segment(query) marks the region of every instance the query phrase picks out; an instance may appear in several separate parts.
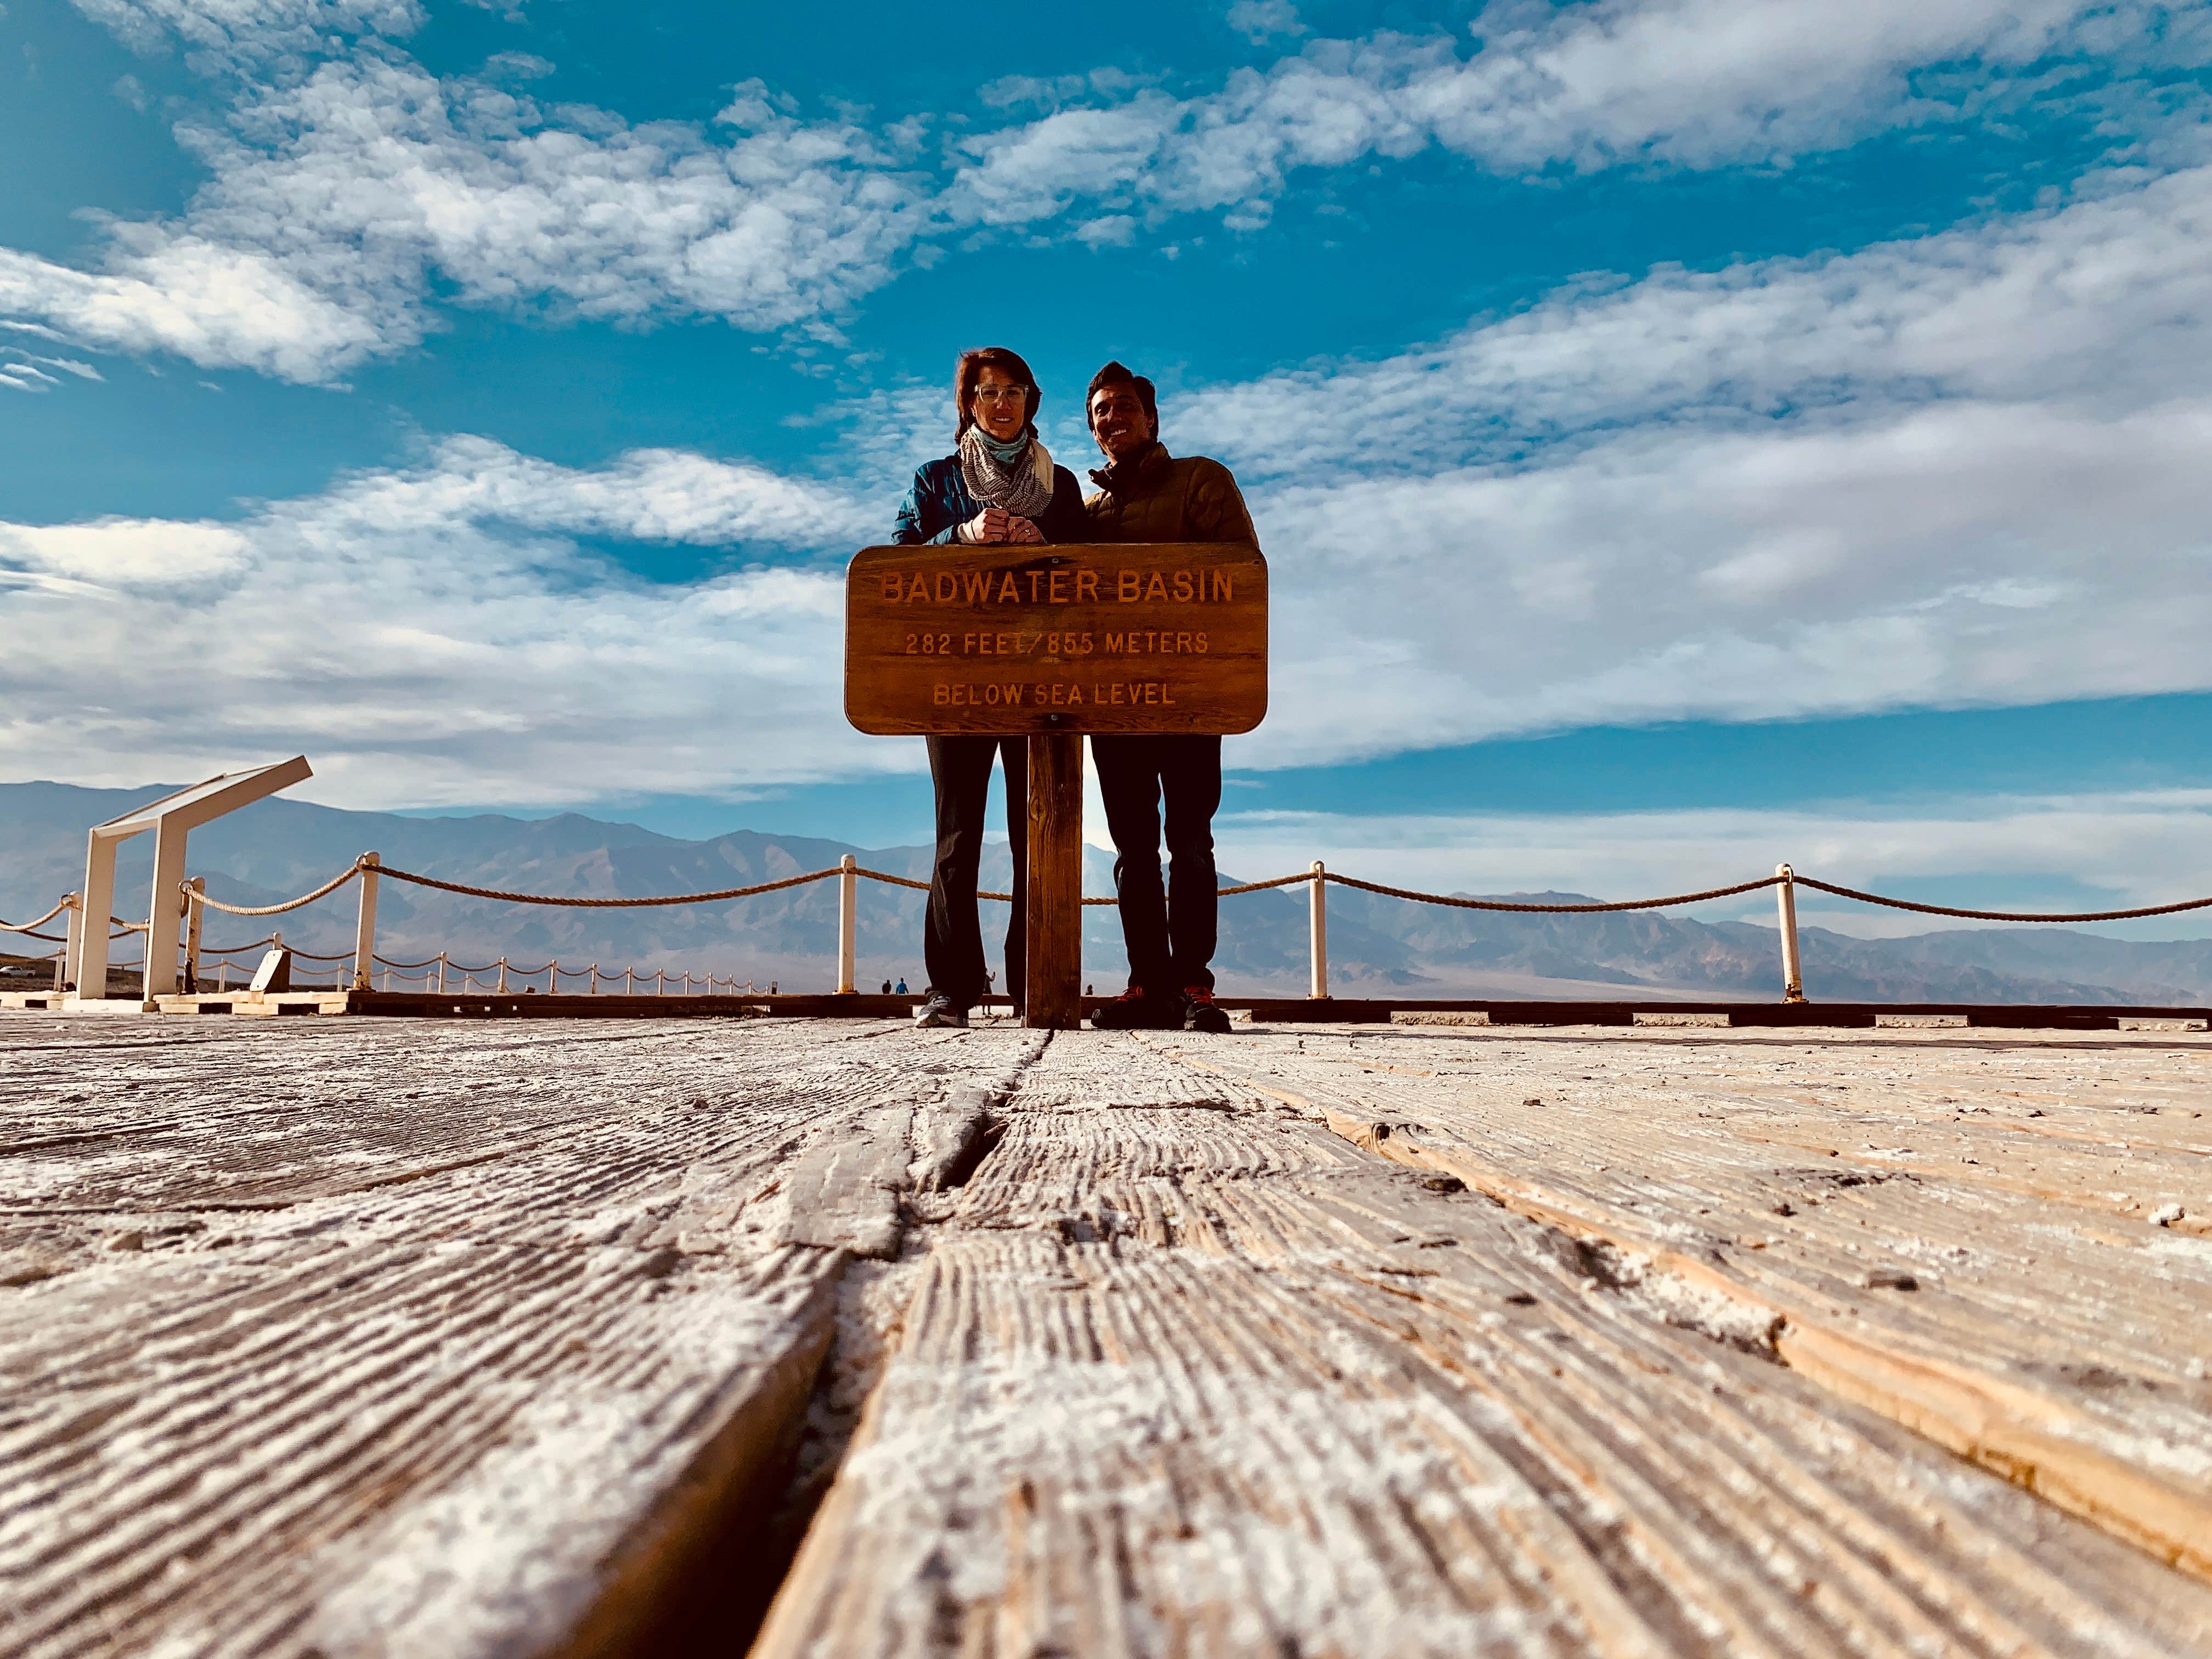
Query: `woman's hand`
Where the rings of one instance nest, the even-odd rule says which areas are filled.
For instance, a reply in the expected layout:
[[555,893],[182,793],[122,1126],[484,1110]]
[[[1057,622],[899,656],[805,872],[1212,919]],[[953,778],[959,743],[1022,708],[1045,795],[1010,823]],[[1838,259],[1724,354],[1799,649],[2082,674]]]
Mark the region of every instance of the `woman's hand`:
[[[1014,533],[1012,526],[1027,524],[1026,520],[1016,519],[999,507],[988,507],[962,526],[961,539],[973,544],[993,544],[1025,538]],[[1033,538],[1035,526],[1030,526]]]
[[1007,541],[1019,544],[1042,544],[1044,539],[1040,530],[1033,521],[1024,517],[1009,516]]

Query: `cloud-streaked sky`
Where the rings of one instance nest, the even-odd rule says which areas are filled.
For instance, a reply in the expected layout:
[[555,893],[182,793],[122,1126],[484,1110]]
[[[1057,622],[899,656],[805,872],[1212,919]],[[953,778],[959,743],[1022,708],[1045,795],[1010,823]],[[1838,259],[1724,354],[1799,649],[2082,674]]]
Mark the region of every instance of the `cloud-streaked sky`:
[[[2212,756],[2171,736],[2212,718],[2212,4],[2204,0],[1591,0],[1038,8],[985,27],[972,7],[619,8],[589,0],[8,0],[0,26],[0,775],[137,784],[304,748],[323,799],[351,806],[586,808],[690,832],[746,825],[908,840],[927,821],[918,746],[851,733],[838,708],[838,569],[852,548],[881,538],[911,467],[949,447],[949,364],[963,344],[1013,344],[1040,370],[1048,440],[1081,470],[1080,386],[1109,355],[1156,374],[1169,443],[1237,468],[1277,575],[1273,712],[1239,743],[1224,842],[1246,865],[1316,855],[1457,887],[1695,885],[1785,856],[1850,880],[1956,878],[1976,899],[2212,891]],[[1779,756],[1794,733],[1838,757],[1778,785],[1698,765],[1730,730]],[[1859,738],[1940,717],[1946,739],[1924,767]]]

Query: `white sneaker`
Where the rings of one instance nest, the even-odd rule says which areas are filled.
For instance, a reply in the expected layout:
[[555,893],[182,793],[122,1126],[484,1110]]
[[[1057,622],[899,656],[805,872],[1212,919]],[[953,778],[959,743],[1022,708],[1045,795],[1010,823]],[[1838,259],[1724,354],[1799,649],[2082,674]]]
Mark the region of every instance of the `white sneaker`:
[[924,1003],[916,1007],[914,1013],[915,1025],[919,1028],[968,1028],[969,1021],[967,1009],[956,1005],[942,993],[931,993]]

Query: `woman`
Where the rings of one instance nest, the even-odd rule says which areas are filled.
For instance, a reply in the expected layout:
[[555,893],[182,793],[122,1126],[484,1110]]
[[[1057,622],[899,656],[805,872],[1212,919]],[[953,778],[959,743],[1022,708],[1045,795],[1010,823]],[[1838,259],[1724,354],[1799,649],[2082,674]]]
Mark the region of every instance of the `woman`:
[[[1070,470],[1055,465],[1036,434],[1036,416],[1041,392],[1025,360],[1009,349],[994,347],[961,352],[956,367],[957,446],[954,454],[921,465],[898,513],[892,539],[896,544],[1002,544],[1087,540],[1087,520],[1079,485]],[[990,774],[994,757],[1003,755],[1013,880],[1005,958],[1008,992],[1018,1011],[1022,1006],[1026,894],[1026,740],[1019,736],[952,735],[927,738],[934,792],[938,843],[925,933],[925,957],[929,979],[926,1000],[915,1013],[917,1025],[963,1027],[988,984],[977,908],[977,878]]]

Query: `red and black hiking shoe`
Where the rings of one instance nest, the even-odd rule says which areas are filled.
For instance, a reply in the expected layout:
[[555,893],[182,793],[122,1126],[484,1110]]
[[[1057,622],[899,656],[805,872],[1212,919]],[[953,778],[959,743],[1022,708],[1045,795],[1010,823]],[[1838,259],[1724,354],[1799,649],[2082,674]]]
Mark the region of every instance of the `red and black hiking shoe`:
[[1091,1016],[1091,1026],[1097,1030],[1157,1030],[1182,1029],[1183,1011],[1173,998],[1148,997],[1143,988],[1132,986],[1115,999],[1097,1008]]
[[1231,1029],[1228,1012],[1215,1004],[1212,988],[1208,987],[1190,987],[1184,991],[1183,998],[1188,1012],[1184,1024],[1189,1030],[1227,1035]]

